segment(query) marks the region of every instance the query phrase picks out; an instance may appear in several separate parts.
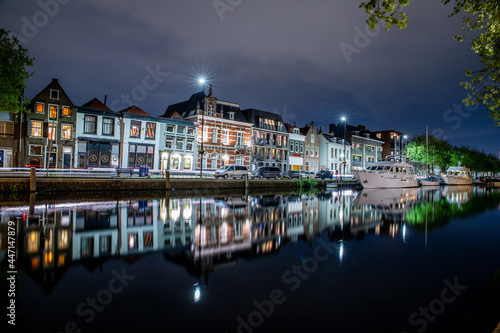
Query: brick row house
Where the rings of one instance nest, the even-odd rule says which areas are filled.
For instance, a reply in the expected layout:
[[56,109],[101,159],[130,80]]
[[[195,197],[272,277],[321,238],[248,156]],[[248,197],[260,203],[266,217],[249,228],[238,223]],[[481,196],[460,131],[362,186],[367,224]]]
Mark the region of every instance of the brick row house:
[[75,146],[76,116],[75,107],[72,102],[59,83],[57,79],[52,79],[51,83],[47,86],[31,100],[29,107],[31,113],[24,113],[22,123],[21,130],[16,139],[21,141],[20,147],[22,151],[16,150],[17,157],[23,166],[28,166],[56,168],[71,168],[74,163]]
[[252,123],[247,120],[240,108],[239,104],[235,103],[222,101],[214,97],[211,85],[207,96],[204,92],[199,92],[192,95],[189,100],[168,106],[163,118],[181,117],[197,125],[198,131],[198,148],[200,155],[197,160],[196,169],[203,167],[203,170],[215,170],[226,164],[244,165],[250,168]]

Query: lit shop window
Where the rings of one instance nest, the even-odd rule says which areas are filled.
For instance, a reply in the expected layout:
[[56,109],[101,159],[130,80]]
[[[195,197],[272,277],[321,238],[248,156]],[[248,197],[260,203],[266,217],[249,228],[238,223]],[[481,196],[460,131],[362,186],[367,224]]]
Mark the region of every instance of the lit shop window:
[[140,138],[141,126],[141,122],[139,121],[131,121],[130,136],[131,137]]

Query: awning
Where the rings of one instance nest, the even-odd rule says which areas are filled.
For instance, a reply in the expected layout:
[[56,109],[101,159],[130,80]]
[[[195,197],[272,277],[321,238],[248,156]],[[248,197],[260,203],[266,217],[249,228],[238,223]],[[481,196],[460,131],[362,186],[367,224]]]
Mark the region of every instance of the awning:
[[102,143],[121,143],[121,140],[113,139],[98,138],[88,137],[78,137],[77,139],[81,141],[97,142]]

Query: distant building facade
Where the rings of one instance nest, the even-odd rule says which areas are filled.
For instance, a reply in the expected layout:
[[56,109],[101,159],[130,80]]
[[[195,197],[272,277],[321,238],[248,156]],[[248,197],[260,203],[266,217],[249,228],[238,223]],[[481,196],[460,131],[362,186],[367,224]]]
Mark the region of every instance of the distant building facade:
[[311,124],[304,127],[300,129],[300,134],[305,136],[304,144],[305,148],[304,162],[303,166],[303,170],[313,172],[319,172],[320,148],[320,142],[318,136],[318,132],[315,127],[312,121]]
[[159,148],[161,161],[160,170],[163,171],[189,171],[194,170],[198,155],[197,140],[197,125],[190,121],[177,119],[178,118],[159,118],[160,136]]
[[[351,145],[347,143],[344,146],[344,139],[334,136],[333,133],[322,133],[319,135],[320,147],[320,170],[327,170],[331,171],[335,174],[350,173],[351,171],[351,162],[349,156],[351,156]],[[345,160],[345,171],[344,168],[344,153],[347,158]]]
[[122,124],[120,114],[111,110],[95,97],[94,99],[77,108],[77,125],[76,129],[77,149],[77,168],[101,168],[120,167],[121,129]]
[[408,135],[398,131],[394,130],[388,130],[382,131],[373,132],[376,138],[384,142],[382,146],[382,160],[387,156],[397,156],[404,155],[405,148],[408,142]]
[[[384,142],[376,138],[374,134],[371,131],[367,130],[365,126],[359,125],[357,127],[349,125],[344,129],[345,124],[339,123],[338,125],[334,124],[330,124],[330,132],[337,133],[346,133],[347,141],[351,143],[351,170],[358,170],[363,169],[382,159],[382,146]],[[347,159],[349,159],[348,155]]]
[[288,171],[288,157],[289,153],[288,144],[288,140],[289,136],[281,115],[269,112],[253,109],[242,110],[248,121],[253,124],[252,133],[252,149],[250,169],[253,170],[263,166],[272,166],[279,167],[282,172]]
[[212,87],[210,86],[209,95],[201,92],[192,95],[189,100],[172,105],[168,107],[163,117],[170,118],[176,115],[181,115],[183,119],[188,120],[198,125],[198,148],[200,155],[197,161],[196,169],[203,167],[203,170],[214,170],[228,164],[244,165],[250,168],[252,123],[248,121],[240,109],[239,104],[235,103],[222,101],[214,97]]
[[23,114],[23,124],[21,132],[21,155],[20,160],[22,166],[28,166],[58,168],[71,168],[74,163],[75,142],[76,120],[77,120],[75,108],[72,102],[59,83],[57,79],[52,79],[51,83],[33,98],[29,106],[32,112]]
[[288,153],[289,159],[288,163],[289,165],[289,170],[301,171],[304,170],[304,162],[305,140],[306,136],[301,134],[299,128],[286,123],[286,127],[289,134],[289,155]]

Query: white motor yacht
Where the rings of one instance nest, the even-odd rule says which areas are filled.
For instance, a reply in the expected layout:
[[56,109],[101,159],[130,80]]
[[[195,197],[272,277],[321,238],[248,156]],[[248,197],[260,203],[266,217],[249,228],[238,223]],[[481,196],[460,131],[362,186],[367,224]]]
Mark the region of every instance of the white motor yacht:
[[375,163],[362,171],[354,172],[356,177],[364,188],[404,188],[417,187],[419,186],[417,176],[415,173],[414,167],[406,162],[404,157],[399,160],[392,156],[388,156],[385,161]]
[[459,165],[454,167],[449,167],[446,172],[446,174],[442,176],[443,179],[446,185],[471,185],[472,183],[472,179],[470,175],[470,170],[464,166],[461,166],[459,162]]

